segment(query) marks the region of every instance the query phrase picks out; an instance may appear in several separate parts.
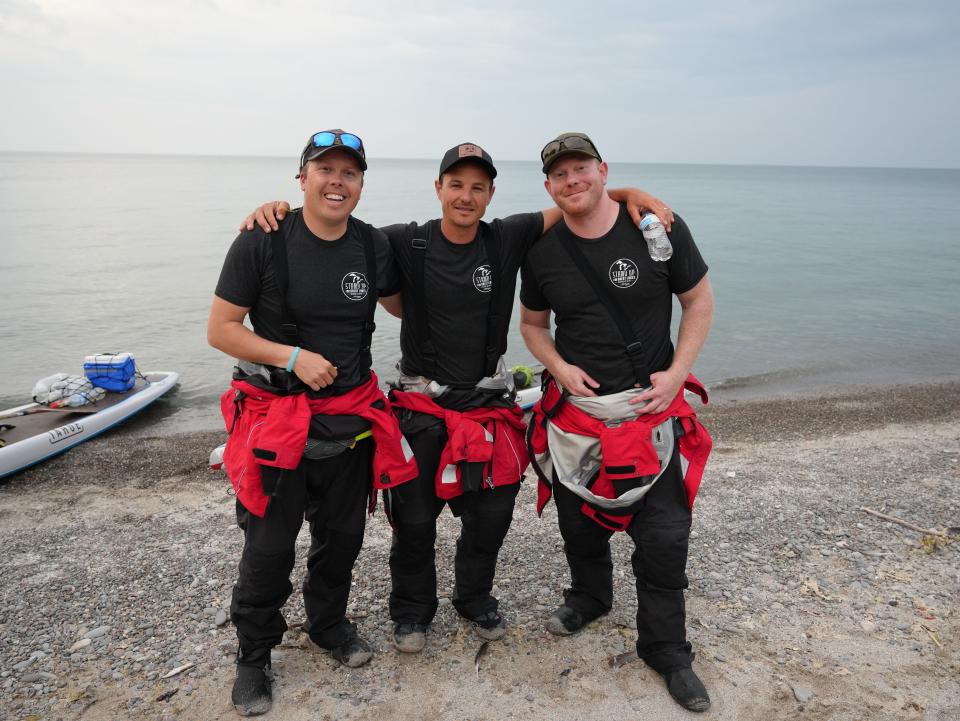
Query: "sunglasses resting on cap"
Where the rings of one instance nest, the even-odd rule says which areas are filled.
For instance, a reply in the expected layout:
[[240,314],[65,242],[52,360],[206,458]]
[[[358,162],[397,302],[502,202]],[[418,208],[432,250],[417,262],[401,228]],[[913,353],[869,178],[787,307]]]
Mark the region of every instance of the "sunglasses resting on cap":
[[[301,155],[299,169],[302,170],[306,163],[319,157],[330,150],[338,149],[349,151],[358,161],[362,170],[366,171],[367,167],[363,142],[357,135],[338,129],[317,132],[309,140]],[[301,173],[299,173],[294,177],[299,178]]]

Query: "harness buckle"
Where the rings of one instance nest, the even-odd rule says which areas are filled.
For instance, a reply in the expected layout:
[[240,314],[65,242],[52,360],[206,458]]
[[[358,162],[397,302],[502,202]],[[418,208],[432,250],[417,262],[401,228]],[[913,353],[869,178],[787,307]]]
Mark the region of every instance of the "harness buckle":
[[643,351],[643,346],[641,341],[634,341],[626,346],[626,350],[628,355],[632,357],[641,355]]
[[427,242],[426,239],[416,238],[412,238],[411,243],[412,247],[417,250],[425,250],[427,246]]

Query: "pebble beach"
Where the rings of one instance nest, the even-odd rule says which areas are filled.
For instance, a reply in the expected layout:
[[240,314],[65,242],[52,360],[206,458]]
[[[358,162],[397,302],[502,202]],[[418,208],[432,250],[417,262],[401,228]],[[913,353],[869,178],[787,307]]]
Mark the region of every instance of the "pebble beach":
[[[770,400],[721,400],[698,411],[714,437],[714,448],[695,507],[689,562],[688,632],[697,654],[695,668],[710,690],[714,705],[705,717],[721,719],[916,719],[944,721],[960,718],[960,491],[960,383],[857,390]],[[0,490],[0,719],[39,721],[49,719],[235,719],[229,697],[237,641],[227,613],[242,542],[226,477],[207,468],[208,451],[226,438],[219,430],[151,438],[148,412],[142,419],[9,479]],[[304,611],[296,590],[284,612],[291,628],[273,657],[275,703],[269,719],[559,720],[690,717],[670,699],[661,680],[633,654],[635,604],[628,537],[615,537],[615,607],[572,638],[551,637],[542,621],[559,603],[568,575],[552,505],[539,519],[534,512],[535,484],[528,480],[522,488],[510,533],[501,553],[496,592],[511,629],[503,640],[485,645],[451,607],[452,555],[459,523],[445,511],[439,525],[438,562],[441,603],[423,654],[399,655],[389,643],[389,528],[381,510],[369,520],[348,613],[376,650],[370,665],[352,670],[308,649],[298,626]],[[294,586],[299,586],[309,534],[302,530]]]

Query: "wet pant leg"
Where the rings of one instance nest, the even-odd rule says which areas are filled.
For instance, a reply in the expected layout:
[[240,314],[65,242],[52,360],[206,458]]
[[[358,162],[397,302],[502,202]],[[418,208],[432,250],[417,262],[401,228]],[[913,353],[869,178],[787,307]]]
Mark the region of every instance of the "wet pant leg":
[[461,532],[457,542],[455,561],[455,587],[452,601],[455,607],[462,616],[472,619],[498,609],[498,600],[491,595],[496,569],[498,555],[511,524],[515,502],[520,486],[519,482],[490,489],[484,489],[450,500],[451,509],[460,516],[462,524]]
[[417,477],[390,490],[390,513],[393,531],[390,555],[391,589],[389,605],[391,619],[396,623],[416,623],[429,624],[435,615],[438,604],[435,554],[436,520],[445,503],[436,497],[435,482],[440,456],[447,439],[445,427],[438,425],[407,436],[418,465],[419,473]]
[[638,655],[653,669],[663,673],[691,666],[693,655],[686,634],[684,590],[688,587],[686,568],[691,517],[681,470],[679,449],[677,445],[668,468],[644,498],[644,503],[627,530],[636,545],[631,560],[636,581],[637,601]]
[[294,564],[296,539],[302,524],[306,491],[303,467],[287,471],[264,466],[262,470],[265,477],[278,476],[278,496],[272,497],[263,518],[251,514],[238,500],[236,507],[238,524],[245,534],[237,581],[233,589],[231,608],[231,619],[236,628],[240,647],[238,662],[262,665],[269,661],[270,649],[280,643],[287,626],[280,610],[292,592],[290,574]]
[[613,597],[612,578],[613,566],[609,541],[613,533],[584,515],[581,510],[582,500],[558,482],[554,475],[553,491],[558,515],[558,522],[571,575],[571,585],[564,593],[566,605],[580,613],[589,620],[608,613],[612,606]]
[[345,617],[352,580],[352,571],[363,542],[367,502],[372,480],[371,469],[373,442],[368,439],[361,441],[353,448],[331,458],[302,461],[307,469],[307,493],[305,517],[310,526],[311,540],[303,589],[306,620],[303,628],[317,644],[324,648],[333,648],[345,642],[350,635],[350,627]]

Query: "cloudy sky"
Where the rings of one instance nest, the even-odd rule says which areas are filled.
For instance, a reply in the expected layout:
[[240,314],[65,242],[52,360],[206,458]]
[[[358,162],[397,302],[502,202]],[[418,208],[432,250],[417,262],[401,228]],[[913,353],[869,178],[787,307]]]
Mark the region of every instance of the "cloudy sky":
[[436,157],[438,150],[468,138],[487,147],[499,159],[536,159],[541,144],[561,131],[584,130],[594,136],[607,158],[623,161],[702,163],[960,167],[960,4],[953,0],[862,0],[589,2],[435,2],[278,0],[0,0],[0,150],[291,156],[312,131],[338,125],[358,132],[376,157]]

